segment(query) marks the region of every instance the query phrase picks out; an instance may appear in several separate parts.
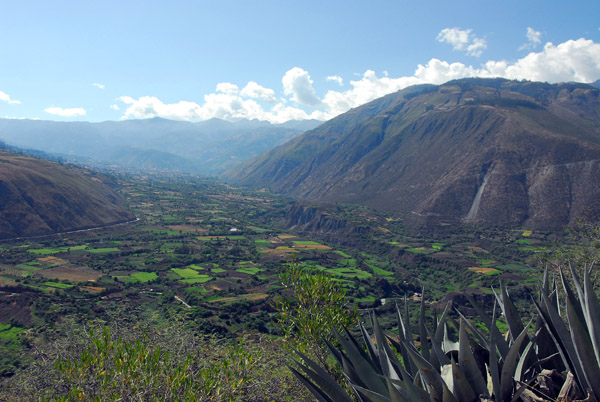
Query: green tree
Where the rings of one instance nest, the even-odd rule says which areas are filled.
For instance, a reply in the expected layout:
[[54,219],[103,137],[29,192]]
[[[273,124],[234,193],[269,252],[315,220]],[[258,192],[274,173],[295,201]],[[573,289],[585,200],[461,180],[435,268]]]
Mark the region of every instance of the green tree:
[[319,271],[312,267],[305,267],[294,260],[286,265],[279,273],[279,277],[284,288],[283,294],[276,302],[276,307],[280,313],[278,320],[279,325],[284,335],[288,347],[297,350],[327,366],[329,352],[322,339],[335,343],[333,329],[341,331],[356,321],[357,317],[356,306],[353,310],[349,310],[345,290],[339,281],[324,272]]

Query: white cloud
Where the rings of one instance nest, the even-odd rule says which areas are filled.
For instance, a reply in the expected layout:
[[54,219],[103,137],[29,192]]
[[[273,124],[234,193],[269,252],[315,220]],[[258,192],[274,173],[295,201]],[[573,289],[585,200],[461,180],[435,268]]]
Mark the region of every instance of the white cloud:
[[411,85],[421,83],[416,77],[409,77],[391,78],[386,76],[379,78],[374,71],[367,70],[360,80],[350,81],[350,85],[354,88],[343,92],[335,91],[328,91],[323,99],[323,103],[326,107],[327,114],[332,117],[336,115],[344,112],[352,108],[363,104],[377,98]]
[[260,86],[260,85],[253,81],[250,81],[242,90],[240,93],[242,96],[259,99],[269,103],[275,103],[276,101],[274,90]]
[[518,50],[530,50],[534,49],[539,45],[541,44],[541,35],[542,35],[540,31],[536,31],[532,28],[531,27],[527,27],[526,35],[527,41],[527,42],[521,45]]
[[343,85],[343,81],[342,77],[341,77],[337,75],[332,75],[334,76],[330,76],[326,77],[327,82],[328,81],[332,81],[336,82],[341,86]]
[[445,28],[440,31],[436,38],[439,42],[451,44],[454,50],[464,51],[469,55],[479,57],[487,47],[486,39],[479,38],[473,34],[471,29],[464,30],[460,28],[455,27],[453,28]]
[[149,118],[159,116],[177,120],[204,120],[217,117],[226,120],[247,119],[254,119],[265,120],[275,123],[280,123],[290,120],[299,120],[312,118],[324,120],[325,116],[320,110],[307,114],[304,110],[286,105],[282,102],[276,103],[268,112],[253,99],[245,99],[238,95],[219,92],[203,96],[205,103],[201,106],[194,102],[181,101],[173,104],[166,104],[155,97],[141,97],[137,100],[124,95],[120,100],[129,105],[121,119],[132,118]]
[[232,95],[236,95],[239,93],[239,89],[237,85],[228,82],[225,82],[217,84],[216,90],[225,94]]
[[100,89],[104,89],[105,87],[105,85],[103,84],[97,83],[93,83],[92,85]]
[[85,109],[79,107],[77,108],[69,108],[53,107],[49,107],[43,110],[47,113],[64,117],[71,117],[82,116],[86,115],[86,113]]
[[6,115],[5,114],[4,119],[19,120],[40,120],[40,118],[34,117],[35,118],[23,117],[10,116]]
[[499,61],[490,60],[480,67],[432,59],[427,64],[418,66],[413,76],[393,78],[384,76],[380,78],[372,71],[367,71],[360,80],[350,82],[353,88],[344,92],[330,91],[325,95],[323,102],[328,116],[332,117],[349,109],[411,85],[428,83],[435,84],[441,84],[451,80],[470,77],[481,77],[485,78],[498,77],[510,79],[522,79],[536,81],[559,82],[575,81],[580,82],[591,82],[600,78],[600,44],[595,43],[591,40],[579,39],[565,42],[556,46],[551,43],[547,43],[541,52],[533,52],[515,62]]
[[527,32],[526,34],[528,41],[536,45],[540,44],[541,42],[541,32],[537,31],[530,27],[527,27]]
[[198,111],[201,107],[193,102],[181,101],[174,104],[165,104],[155,97],[151,96],[143,96],[136,100],[128,96],[123,96],[119,98],[125,104],[130,105],[126,110],[123,118],[131,117],[138,118],[150,118],[160,116],[178,120],[193,120],[198,118]]
[[292,100],[302,105],[311,106],[316,106],[321,103],[312,85],[313,83],[308,72],[298,67],[294,67],[285,73],[282,79],[283,86],[285,95],[292,95]]
[[112,109],[116,111],[120,110],[119,109],[119,106],[116,104],[111,104],[113,105],[108,106]]
[[541,52],[533,52],[511,64],[504,61],[497,62],[489,60],[486,64],[486,69],[508,79],[525,79],[535,81],[560,82],[570,81],[583,82],[591,82],[600,78],[600,44],[583,38],[576,40],[569,40],[556,46],[550,42],[546,44]]
[[[358,79],[349,81],[350,90],[329,90],[322,99],[317,96],[308,72],[298,67],[294,67],[285,73],[282,79],[283,93],[292,99],[276,98],[274,90],[251,81],[242,89],[231,83],[219,83],[214,93],[205,95],[203,104],[185,101],[165,105],[159,98],[147,96],[136,99],[125,96],[119,99],[128,105],[122,118],[146,118],[158,116],[181,120],[203,120],[215,117],[228,120],[243,118],[265,120],[278,123],[293,119],[314,119],[325,120],[385,95],[416,84],[441,84],[450,80],[471,77],[501,77],[509,79],[523,79],[535,81],[560,82],[570,81],[591,82],[600,78],[600,43],[578,38],[556,45],[548,42],[540,52],[532,52],[517,61],[491,60],[478,66],[468,65],[458,62],[452,63],[434,58],[416,68],[412,76],[391,77],[384,71],[381,77],[369,69]],[[294,106],[291,102],[296,102],[301,106]]]
[[18,100],[12,100],[10,96],[2,91],[0,91],[0,100],[9,104],[19,104],[22,102]]

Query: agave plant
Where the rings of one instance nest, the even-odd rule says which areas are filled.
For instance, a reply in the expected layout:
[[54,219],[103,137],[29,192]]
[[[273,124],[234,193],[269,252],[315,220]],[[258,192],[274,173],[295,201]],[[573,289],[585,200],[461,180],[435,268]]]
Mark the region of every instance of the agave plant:
[[[291,370],[320,402],[343,402],[356,400],[368,402],[440,401],[446,402],[500,401],[505,402],[524,401],[577,400],[598,401],[596,395],[600,395],[600,308],[586,269],[583,288],[575,273],[571,270],[578,297],[571,290],[563,272],[560,277],[565,291],[568,323],[564,322],[560,314],[556,281],[551,286],[546,272],[540,288],[540,300],[533,302],[538,316],[525,325],[505,287],[501,285],[490,317],[471,297],[470,302],[487,328],[489,335],[484,335],[456,309],[457,321],[450,317],[450,305],[446,307],[431,329],[425,324],[425,303],[422,297],[417,333],[415,334],[408,318],[408,307],[405,299],[404,312],[397,305],[398,335],[383,331],[374,313],[370,314],[372,334],[360,323],[361,342],[345,328],[343,334],[335,333],[341,347],[337,348],[326,342],[327,346],[342,369],[348,384],[355,394],[350,395],[320,366],[300,352],[296,352],[299,360]],[[508,332],[505,339],[496,325],[496,319],[500,309],[508,325]],[[458,339],[452,339],[449,324],[457,329]]]

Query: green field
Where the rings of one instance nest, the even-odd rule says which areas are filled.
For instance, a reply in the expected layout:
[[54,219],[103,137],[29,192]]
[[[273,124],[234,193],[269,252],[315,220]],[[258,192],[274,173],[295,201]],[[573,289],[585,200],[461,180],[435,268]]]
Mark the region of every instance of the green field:
[[158,275],[154,272],[138,272],[131,274],[131,277],[143,283],[149,282],[157,279]]
[[236,270],[236,271],[241,273],[245,273],[251,275],[256,275],[257,273],[262,271],[262,269],[257,267],[244,267],[242,268]]
[[170,270],[174,272],[182,278],[180,282],[188,284],[203,283],[207,282],[213,279],[211,276],[203,274],[199,274],[196,270],[188,268],[179,269],[177,268],[173,268]]
[[95,254],[104,253],[116,252],[120,250],[119,249],[115,247],[104,247],[106,248],[88,249],[87,250],[87,251]]
[[61,289],[68,289],[73,287],[75,285],[49,281],[44,283],[45,286]]
[[382,269],[370,264],[367,264],[371,269],[375,275],[384,276],[391,276],[395,273]]
[[11,326],[11,324],[6,324],[0,323],[0,339],[9,340],[14,340],[21,333],[25,331],[25,329],[23,328]]
[[27,251],[34,254],[43,255],[50,255],[60,253],[64,253],[68,251],[68,249],[66,248],[41,248],[39,249],[30,249]]

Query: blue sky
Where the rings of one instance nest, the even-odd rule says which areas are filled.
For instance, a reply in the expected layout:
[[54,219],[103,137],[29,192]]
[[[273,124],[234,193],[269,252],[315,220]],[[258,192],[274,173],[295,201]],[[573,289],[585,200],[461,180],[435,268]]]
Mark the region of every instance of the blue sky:
[[3,2],[0,21],[0,117],[99,121],[160,116],[168,118],[196,121],[216,117],[227,119],[252,118],[281,122],[290,119],[313,118],[326,119],[385,94],[419,83],[441,83],[450,79],[471,76],[490,76],[547,81],[592,81],[600,79],[600,1],[588,1],[390,1],[295,1],[291,0],[219,1],[21,1]]

